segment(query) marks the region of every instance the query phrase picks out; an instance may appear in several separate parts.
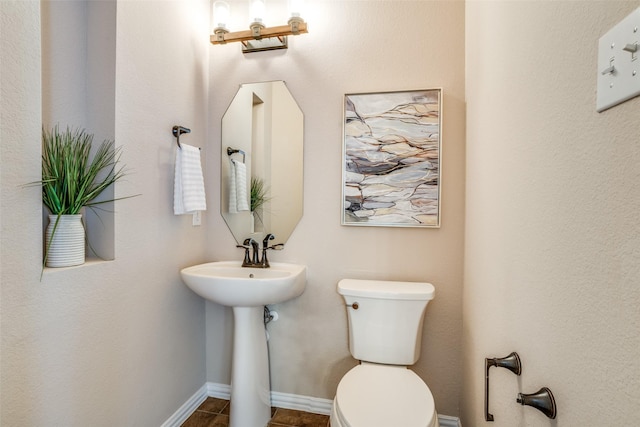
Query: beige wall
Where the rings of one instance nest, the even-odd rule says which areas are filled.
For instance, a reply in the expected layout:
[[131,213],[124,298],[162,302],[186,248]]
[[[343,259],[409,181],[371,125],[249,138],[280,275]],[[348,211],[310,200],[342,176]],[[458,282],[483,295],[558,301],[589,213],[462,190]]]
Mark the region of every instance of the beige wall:
[[[242,56],[237,45],[208,46],[208,2],[119,2],[117,11],[116,140],[124,146],[124,160],[135,172],[116,191],[121,195],[138,192],[143,196],[117,204],[115,261],[48,273],[39,282],[41,239],[39,191],[18,186],[39,178],[41,103],[40,72],[39,1],[0,2],[2,75],[1,172],[1,425],[160,425],[205,381],[229,383],[231,312],[192,295],[179,280],[179,267],[215,259],[238,259],[242,256],[219,213],[220,119],[240,83],[283,78],[305,114],[305,194],[303,218],[284,249],[271,259],[306,263],[309,267],[308,288],[299,299],[273,307],[281,313],[278,322],[270,324],[273,390],[330,399],[341,376],[355,363],[348,354],[345,310],[334,286],[341,277],[429,280],[436,286],[436,298],[427,309],[422,356],[415,369],[432,388],[440,414],[462,415],[465,427],[483,425],[483,358],[519,351],[525,367],[521,378],[499,370],[492,371],[492,409],[498,426],[550,424],[539,412],[515,405],[515,394],[549,386],[558,398],[560,414],[556,426],[623,425],[637,421],[638,351],[638,225],[638,99],[598,115],[595,111],[595,49],[598,37],[637,6],[640,2],[468,2],[454,1],[317,1],[310,1],[310,34],[290,39],[290,50]],[[429,88],[444,88],[442,229],[435,230],[346,227],[340,225],[342,106],[344,93]],[[190,218],[171,215],[174,140],[169,129],[176,123],[193,129],[184,142],[203,146],[209,208],[201,228],[192,228]],[[468,141],[465,167],[465,125]],[[467,190],[465,225],[465,173]]]
[[[637,425],[640,415],[638,388],[640,381],[640,290],[638,286],[640,235],[639,221],[640,99],[635,99],[599,115],[595,110],[598,38],[639,5],[638,1],[471,2],[466,5],[467,191],[463,349],[464,380],[461,401],[463,426],[596,426]],[[483,422],[483,358],[501,356],[517,350],[524,365],[520,379],[504,369],[491,372],[491,407],[495,423]],[[556,396],[559,413],[554,423],[539,412],[515,403],[517,392],[535,392],[542,386],[548,386]]]
[[192,228],[190,217],[173,217],[171,206],[175,141],[170,130],[175,123],[193,128],[187,143],[206,147],[207,134],[208,2],[145,2],[119,1],[117,7],[117,23],[115,140],[124,148],[123,160],[133,173],[115,189],[118,195],[141,193],[140,197],[117,203],[115,222],[115,261],[86,265],[78,268],[46,272],[40,282],[41,242],[41,202],[39,188],[20,188],[21,184],[40,179],[40,129],[42,124],[40,38],[40,1],[1,1],[1,91],[1,261],[1,424],[5,426],[159,426],[203,384],[205,376],[204,302],[182,285],[179,268],[205,260],[205,228]]
[[[338,280],[346,277],[430,281],[436,286],[436,297],[427,309],[421,358],[414,368],[427,382],[433,391],[440,414],[457,415],[460,389],[460,366],[464,188],[464,6],[463,2],[401,1],[309,1],[309,34],[289,38],[289,50],[243,55],[238,44],[211,47],[211,108],[210,121],[212,146],[220,147],[220,120],[240,83],[284,79],[305,114],[304,180],[304,216],[282,252],[272,254],[272,260],[299,262],[308,265],[308,285],[301,298],[273,307],[280,313],[280,320],[269,325],[272,389],[276,391],[325,398],[333,398],[338,381],[355,363],[348,352],[346,311],[336,288]],[[345,93],[420,89],[442,87],[444,92],[442,225],[440,229],[350,227],[340,226],[343,98]],[[207,381],[229,384],[230,311],[214,304],[207,304]],[[217,202],[207,214],[211,259],[240,259],[242,255],[218,212]],[[216,150],[208,156],[209,176],[218,176],[220,158]],[[243,11],[243,2],[231,2],[232,10]],[[220,190],[214,189],[210,199],[218,200]]]

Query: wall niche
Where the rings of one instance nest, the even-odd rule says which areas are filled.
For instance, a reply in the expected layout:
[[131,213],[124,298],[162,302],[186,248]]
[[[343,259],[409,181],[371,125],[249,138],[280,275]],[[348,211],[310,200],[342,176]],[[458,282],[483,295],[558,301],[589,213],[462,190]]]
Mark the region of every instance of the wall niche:
[[[82,128],[94,136],[94,149],[105,139],[115,139],[115,76],[116,54],[116,0],[93,1],[63,0],[41,0],[42,67],[42,106],[43,128],[50,129],[57,124],[61,128]],[[113,205],[109,202],[98,213],[86,208],[83,214],[87,238],[87,260],[96,259],[111,260],[115,257]],[[113,198],[114,189],[110,188],[101,195],[102,200]],[[48,222],[48,211],[43,206],[43,230]]]

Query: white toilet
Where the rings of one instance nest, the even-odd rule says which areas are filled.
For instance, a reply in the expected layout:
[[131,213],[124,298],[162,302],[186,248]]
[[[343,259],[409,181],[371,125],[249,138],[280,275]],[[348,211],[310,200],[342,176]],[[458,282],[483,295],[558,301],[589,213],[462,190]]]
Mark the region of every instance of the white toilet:
[[434,296],[435,288],[428,283],[342,279],[338,285],[338,291],[346,300],[349,322],[349,345],[352,356],[362,362],[344,375],[338,386],[330,418],[331,427],[439,427],[433,396],[422,378],[406,367],[413,364],[419,359],[424,315],[427,304]]

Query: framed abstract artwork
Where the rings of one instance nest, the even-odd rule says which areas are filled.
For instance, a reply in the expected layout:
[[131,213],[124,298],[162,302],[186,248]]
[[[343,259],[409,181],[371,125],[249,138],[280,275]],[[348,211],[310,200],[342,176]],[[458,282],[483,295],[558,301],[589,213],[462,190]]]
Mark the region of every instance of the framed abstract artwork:
[[428,89],[392,92],[345,94],[344,101],[342,224],[358,226],[424,227],[440,227],[440,206],[442,89]]

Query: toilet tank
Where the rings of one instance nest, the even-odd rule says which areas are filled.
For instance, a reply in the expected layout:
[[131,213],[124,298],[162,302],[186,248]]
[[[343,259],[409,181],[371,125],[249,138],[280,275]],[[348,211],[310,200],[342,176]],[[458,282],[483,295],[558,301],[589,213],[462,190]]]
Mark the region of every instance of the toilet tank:
[[419,359],[424,315],[428,302],[434,298],[435,290],[433,284],[421,282],[406,282],[348,279],[341,279],[338,284],[338,293],[342,295],[346,303],[349,322],[349,346],[352,356],[359,360],[375,363],[399,365],[412,365]]

